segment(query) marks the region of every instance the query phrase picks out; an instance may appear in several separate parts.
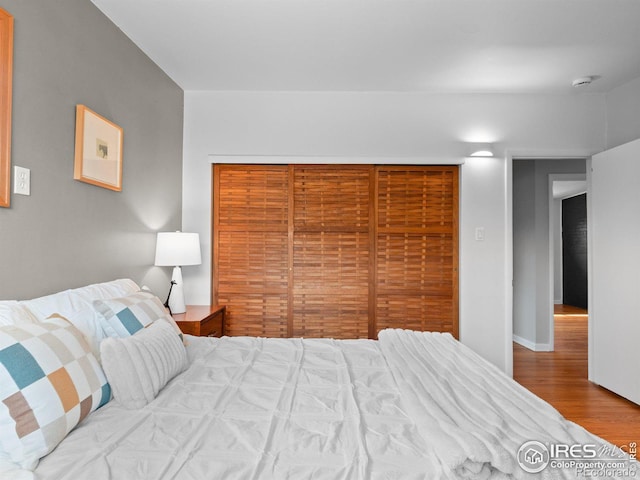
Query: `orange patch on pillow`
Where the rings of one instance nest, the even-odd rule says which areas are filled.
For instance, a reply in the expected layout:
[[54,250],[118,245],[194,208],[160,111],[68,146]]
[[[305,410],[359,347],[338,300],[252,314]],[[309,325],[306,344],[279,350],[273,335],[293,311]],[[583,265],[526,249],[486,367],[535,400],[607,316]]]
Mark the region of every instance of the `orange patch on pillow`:
[[65,413],[70,411],[74,407],[80,403],[79,396],[72,380],[65,368],[60,368],[47,376],[58,394],[63,406]]

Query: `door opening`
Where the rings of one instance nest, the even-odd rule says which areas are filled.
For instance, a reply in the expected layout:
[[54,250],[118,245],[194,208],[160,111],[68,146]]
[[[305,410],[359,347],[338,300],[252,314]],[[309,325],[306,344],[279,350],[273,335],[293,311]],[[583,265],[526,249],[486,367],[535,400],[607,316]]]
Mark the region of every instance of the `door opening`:
[[[513,341],[533,351],[554,351],[554,304],[562,302],[562,276],[561,199],[586,192],[586,158],[569,159],[513,159]],[[578,192],[576,182],[581,182]]]
[[588,297],[587,242],[587,205],[586,180],[568,180],[564,177],[550,176],[550,183],[552,194],[550,201],[550,247],[554,268],[551,278],[554,303],[551,318],[550,329],[553,333],[553,350],[560,351],[576,349],[588,359]]
[[572,197],[562,199],[561,205],[562,211],[562,304],[587,310],[588,306],[587,254],[587,213],[586,192]]

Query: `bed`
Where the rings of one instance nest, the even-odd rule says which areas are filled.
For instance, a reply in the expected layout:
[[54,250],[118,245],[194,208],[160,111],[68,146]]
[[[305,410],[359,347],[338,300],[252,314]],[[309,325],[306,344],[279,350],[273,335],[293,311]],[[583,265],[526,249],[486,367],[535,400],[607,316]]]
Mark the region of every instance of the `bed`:
[[[203,338],[181,335],[154,295],[141,291],[131,280],[118,280],[24,302],[0,302],[0,361],[5,362],[0,393],[0,478],[25,479],[335,479],[580,478],[579,467],[595,470],[595,460],[609,462],[609,478],[632,476],[634,465],[623,452],[562,417],[553,407],[536,397],[448,334],[399,330],[381,330],[379,340],[275,339],[244,337]],[[20,417],[7,399],[31,387],[18,387],[8,380],[15,366],[1,353],[11,341],[29,349],[30,334],[46,329],[45,337],[74,344],[73,353],[89,373],[86,382],[75,366],[65,366],[77,388],[81,406],[69,406],[53,436],[42,427],[16,441]],[[578,465],[555,464],[553,445],[588,446]],[[29,405],[42,419],[50,406],[39,395],[40,406]],[[58,391],[49,402],[66,402]]]

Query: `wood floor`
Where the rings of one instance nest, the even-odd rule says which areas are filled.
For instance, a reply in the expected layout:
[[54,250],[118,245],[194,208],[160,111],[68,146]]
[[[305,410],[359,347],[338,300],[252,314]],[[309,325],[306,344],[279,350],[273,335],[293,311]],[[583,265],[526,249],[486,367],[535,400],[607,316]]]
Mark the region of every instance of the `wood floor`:
[[[514,378],[520,383],[534,393],[550,403],[568,419],[581,425],[593,433],[619,446],[627,445],[631,442],[640,443],[640,406],[588,381],[587,350],[587,312],[575,307],[556,306],[554,318],[555,324],[555,352],[534,352],[514,343]],[[637,375],[636,371],[629,375]]]

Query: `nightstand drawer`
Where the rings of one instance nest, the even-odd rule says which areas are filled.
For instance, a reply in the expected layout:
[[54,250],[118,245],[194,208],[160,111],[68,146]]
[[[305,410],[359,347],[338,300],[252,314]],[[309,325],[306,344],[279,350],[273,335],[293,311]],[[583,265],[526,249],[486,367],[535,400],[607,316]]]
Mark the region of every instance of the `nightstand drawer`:
[[199,336],[206,336],[221,337],[223,329],[223,321],[224,315],[221,310],[213,315],[208,317],[204,319],[200,322],[200,331]]
[[224,319],[226,308],[225,306],[192,306],[188,305],[186,313],[173,315],[173,317],[183,333],[198,336],[202,336],[221,337],[224,333]]

